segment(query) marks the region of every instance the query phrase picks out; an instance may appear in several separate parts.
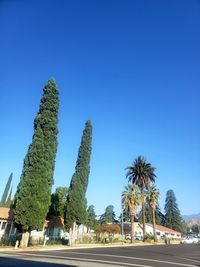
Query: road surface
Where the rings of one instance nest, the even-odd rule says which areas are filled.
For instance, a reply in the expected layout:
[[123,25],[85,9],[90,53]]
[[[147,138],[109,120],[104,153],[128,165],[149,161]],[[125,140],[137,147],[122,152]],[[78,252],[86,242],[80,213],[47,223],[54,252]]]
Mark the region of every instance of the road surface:
[[28,267],[80,267],[106,267],[123,266],[156,267],[158,266],[163,267],[189,267],[200,266],[200,245],[154,245],[152,246],[131,246],[94,248],[76,249],[71,249],[67,248],[63,250],[20,251],[8,252],[0,252],[0,267],[9,267],[13,266]]

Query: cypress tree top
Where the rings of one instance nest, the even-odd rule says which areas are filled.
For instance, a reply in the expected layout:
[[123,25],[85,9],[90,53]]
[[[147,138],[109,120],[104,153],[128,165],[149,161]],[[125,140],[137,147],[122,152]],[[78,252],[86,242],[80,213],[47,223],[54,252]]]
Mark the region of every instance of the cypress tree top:
[[88,184],[88,180],[90,169],[90,161],[91,153],[92,147],[91,149],[92,137],[92,125],[90,120],[88,120],[87,122],[86,120],[85,126],[82,137],[81,142],[81,144],[79,148],[77,161],[76,164],[75,173],[79,174],[83,188],[85,194],[87,189]]
[[8,198],[9,191],[10,189],[13,176],[13,173],[11,173],[6,184],[2,197],[0,202],[0,206],[2,207],[6,207],[6,203]]

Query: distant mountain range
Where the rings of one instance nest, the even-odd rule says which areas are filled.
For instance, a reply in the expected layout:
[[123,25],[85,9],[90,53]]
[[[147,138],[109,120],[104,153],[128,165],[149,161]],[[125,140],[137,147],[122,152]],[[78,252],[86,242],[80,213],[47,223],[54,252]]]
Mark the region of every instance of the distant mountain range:
[[197,224],[200,225],[200,212],[199,214],[185,215],[182,216],[182,217],[185,221],[188,227],[192,227],[192,226]]

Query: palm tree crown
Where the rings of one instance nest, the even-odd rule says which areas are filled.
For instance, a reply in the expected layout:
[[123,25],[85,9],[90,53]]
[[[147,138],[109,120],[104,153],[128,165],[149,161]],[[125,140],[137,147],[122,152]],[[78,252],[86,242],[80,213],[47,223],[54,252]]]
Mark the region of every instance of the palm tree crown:
[[124,206],[124,208],[130,215],[134,215],[135,216],[137,212],[137,210],[141,203],[141,195],[139,187],[136,185],[128,184],[128,186],[126,186],[124,192],[122,194],[122,202]]
[[155,182],[155,178],[156,176],[154,172],[155,171],[155,167],[154,167],[149,163],[146,160],[143,156],[138,156],[138,158],[136,158],[132,165],[129,166],[125,169],[128,169],[126,176],[129,180],[130,183],[131,181],[133,185],[134,184],[138,185],[141,189],[146,187],[147,188],[151,186],[151,184]]
[[131,241],[133,244],[134,240],[134,218],[137,212],[137,210],[139,206],[141,203],[142,198],[141,197],[141,192],[138,186],[137,185],[127,184],[129,185],[125,187],[125,191],[122,194],[122,202],[126,211],[128,211],[129,214],[131,218]]
[[155,209],[158,204],[158,201],[160,196],[160,192],[154,184],[152,187],[150,187],[147,193],[147,201],[150,206],[154,209]]

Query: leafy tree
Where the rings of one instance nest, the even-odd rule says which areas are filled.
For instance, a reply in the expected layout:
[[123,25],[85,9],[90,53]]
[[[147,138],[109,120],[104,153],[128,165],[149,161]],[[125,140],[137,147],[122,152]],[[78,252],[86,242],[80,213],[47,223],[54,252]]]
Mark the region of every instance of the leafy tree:
[[[151,208],[148,203],[145,203],[145,207],[144,205],[145,211],[145,222],[150,223],[152,223],[152,215]],[[142,225],[143,219],[143,217],[142,208],[139,212],[138,216],[138,220]]]
[[148,163],[144,157],[140,156],[137,158],[136,158],[132,165],[131,165],[126,168],[128,171],[126,175],[126,176],[132,184],[135,184],[139,186],[141,190],[142,197],[142,201],[143,225],[143,234],[144,238],[146,236],[145,219],[145,189],[147,189],[155,182],[155,178],[156,176],[154,172],[155,171],[155,167],[154,167],[149,163]]
[[51,205],[49,209],[49,212],[47,216],[48,219],[52,218],[54,216],[62,216],[60,217],[64,218],[65,209],[67,196],[68,194],[68,188],[66,187],[57,187],[55,193],[54,192],[51,196]]
[[94,205],[90,205],[87,210],[87,224],[86,222],[87,227],[94,230],[96,228],[97,224],[96,213],[95,215]]
[[[58,130],[57,126],[58,122],[58,110],[59,106],[58,91],[55,81],[50,79],[44,87],[43,91],[43,95],[41,99],[39,111],[34,121],[34,132],[33,137],[24,161],[23,169],[15,198],[14,211],[14,215],[15,221],[18,227],[23,233],[36,229],[42,229],[49,207],[51,199],[51,190],[53,182],[53,178],[55,162],[55,158],[57,149],[57,138]],[[27,241],[22,245],[26,246]]]
[[135,242],[134,241],[134,218],[140,205],[142,200],[140,188],[136,185],[130,185],[129,183],[129,185],[125,187],[125,191],[122,194],[122,201],[125,209],[129,214],[131,218],[131,243]]
[[7,181],[2,197],[0,202],[0,206],[2,207],[6,207],[7,206],[7,202],[6,204],[8,197],[9,191],[10,189],[13,176],[13,173],[11,173]]
[[87,121],[82,135],[81,144],[78,152],[78,156],[75,169],[75,172],[72,177],[69,189],[66,206],[65,226],[69,230],[72,226],[75,221],[78,224],[83,224],[87,222],[87,210],[86,212],[87,207],[86,192],[87,188],[90,169],[90,161],[92,146],[92,125],[90,121]]
[[200,225],[196,224],[192,225],[192,232],[196,234],[199,234],[200,232]]
[[165,226],[166,222],[165,224],[166,219],[165,221],[165,216],[161,211],[159,206],[160,205],[156,206],[155,213],[156,224],[158,224],[164,226]]
[[147,201],[149,205],[152,209],[152,215],[153,227],[154,241],[157,241],[156,230],[156,226],[155,211],[158,204],[158,202],[160,195],[160,191],[155,187],[157,186],[151,186],[148,191],[147,194]]
[[177,204],[175,195],[173,190],[168,190],[166,196],[165,205],[164,210],[165,208],[165,212],[166,226],[174,230],[182,232],[183,230],[183,221],[181,217],[181,215]]
[[104,214],[101,215],[99,220],[101,224],[106,223],[114,223],[116,221],[115,218],[116,216],[114,210],[114,206],[112,205],[110,205],[106,207]]
[[[156,206],[155,213],[155,221],[157,225],[161,225],[165,226],[165,217],[163,213],[161,211],[159,206]],[[152,210],[148,203],[145,203],[145,218],[147,223],[149,223],[153,224],[152,214]],[[143,220],[142,219],[142,211],[141,209],[138,215],[138,219],[141,224]]]
[[[130,222],[130,215],[126,209],[124,207],[123,209],[123,222]],[[119,220],[121,223],[122,219],[122,212],[119,217]]]

